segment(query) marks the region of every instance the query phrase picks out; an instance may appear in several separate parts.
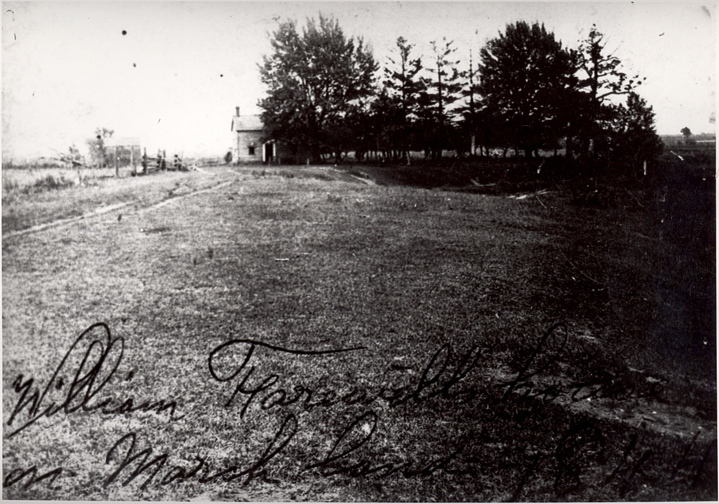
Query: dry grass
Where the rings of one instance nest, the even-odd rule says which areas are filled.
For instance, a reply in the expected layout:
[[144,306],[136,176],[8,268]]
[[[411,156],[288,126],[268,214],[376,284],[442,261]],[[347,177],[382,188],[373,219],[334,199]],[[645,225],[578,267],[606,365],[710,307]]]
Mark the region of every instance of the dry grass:
[[[716,411],[712,328],[695,317],[709,316],[701,301],[714,294],[694,291],[692,304],[678,304],[681,271],[671,264],[680,249],[662,247],[661,226],[647,229],[648,213],[578,208],[559,192],[521,200],[455,192],[365,185],[330,170],[265,170],[254,168],[203,174],[169,174],[38,194],[10,206],[16,228],[113,201],[134,201],[135,210],[96,217],[3,241],[3,400],[6,437],[3,446],[4,498],[141,500],[150,499],[411,501],[588,500],[716,499]],[[122,361],[100,397],[176,400],[183,419],[169,421],[166,413],[58,413],[7,439],[25,417],[6,425],[20,395],[12,388],[19,374],[43,388],[75,338],[100,320],[125,344]],[[269,388],[256,394],[240,393],[228,403],[242,376],[222,383],[211,376],[208,358],[215,347],[232,339],[249,339],[292,350],[364,349],[329,355],[294,355],[257,347],[245,389]],[[168,455],[158,475],[142,488],[152,469],[124,485],[137,464],[110,481],[123,455],[107,456],[114,443],[130,432],[137,433],[137,450],[153,446],[153,456]],[[245,358],[246,348],[236,344],[219,353],[213,371],[225,377]],[[205,484],[197,476],[166,482],[197,464],[195,456],[204,457],[210,474],[235,466],[240,468]],[[227,180],[230,185],[153,208],[174,187],[206,188]],[[60,467],[62,474],[54,481],[23,478],[8,487],[8,474],[36,466],[39,475]],[[266,408],[280,399],[279,388],[288,396],[314,391],[313,400]],[[281,450],[256,471],[228,480],[263,459],[274,437]],[[667,327],[684,342],[669,357],[661,351]],[[676,365],[676,356],[696,359],[694,366]],[[317,464],[344,451],[347,455],[324,465]],[[66,388],[49,393],[59,404]],[[546,334],[557,320],[565,325]],[[688,313],[668,312],[679,305]]]
[[99,208],[123,204],[141,208],[197,190],[209,187],[218,182],[211,173],[170,172],[157,176],[144,176],[129,178],[129,171],[116,180],[113,170],[83,170],[78,178],[77,170],[47,169],[31,170],[12,170],[3,172],[3,211],[2,215],[3,233],[15,232],[59,220],[72,218],[92,213]]

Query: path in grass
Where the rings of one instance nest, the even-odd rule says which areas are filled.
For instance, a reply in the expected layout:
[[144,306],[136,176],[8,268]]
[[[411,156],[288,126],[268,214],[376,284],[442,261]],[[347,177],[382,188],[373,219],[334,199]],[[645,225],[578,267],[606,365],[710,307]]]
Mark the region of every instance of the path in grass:
[[[167,204],[176,198],[202,193],[222,185],[221,181],[236,175],[245,176],[254,173],[258,176],[268,173],[268,169],[255,167],[241,169],[244,173],[224,166],[204,169],[199,168],[192,172],[176,172],[156,173],[148,177],[142,176],[134,178],[87,178],[93,185],[86,187],[65,187],[61,192],[63,198],[57,198],[57,190],[26,194],[22,192],[4,194],[3,225],[3,237],[9,237],[30,233],[119,210],[131,206],[133,212]],[[374,183],[337,170],[329,170],[323,167],[309,167],[301,170],[303,176],[314,176],[318,173],[331,173],[327,180],[339,179],[352,180],[367,184]],[[269,174],[292,173],[285,170],[269,169]],[[43,170],[35,170],[35,178],[42,178]]]
[[[3,377],[5,498],[141,500],[145,499],[426,501],[716,499],[716,433],[711,381],[694,374],[686,384],[655,361],[643,361],[641,347],[650,344],[651,323],[640,297],[652,275],[626,273],[643,265],[619,261],[632,242],[589,212],[572,212],[559,194],[521,200],[448,192],[364,185],[273,170],[239,170],[215,189],[118,219],[112,214],[3,240]],[[84,329],[103,321],[118,340],[102,362],[100,341],[109,349],[102,327],[95,328],[54,375],[64,354]],[[50,384],[35,414],[19,400],[30,377],[29,391]],[[129,412],[131,404],[176,402],[176,411]],[[66,406],[13,434],[53,403]],[[603,239],[603,249],[586,247],[590,235]],[[126,458],[152,447],[144,461]],[[90,360],[74,380],[86,349]],[[104,411],[81,412],[105,400]],[[84,392],[67,400],[73,387]],[[105,362],[92,374],[91,363]]]
[[[91,212],[72,218],[54,220],[46,223],[33,226],[17,231],[13,231],[3,234],[3,238],[10,238],[51,228],[66,225],[82,219],[87,219],[103,215],[123,209],[134,203],[132,202],[127,202],[106,206],[100,207]],[[217,184],[206,189],[198,189],[186,194],[178,195],[170,195],[165,199],[159,202],[140,208],[136,207],[132,210],[139,211],[148,211],[172,203],[174,199],[183,198],[219,189],[231,183],[231,181]],[[121,213],[118,219],[121,220]]]

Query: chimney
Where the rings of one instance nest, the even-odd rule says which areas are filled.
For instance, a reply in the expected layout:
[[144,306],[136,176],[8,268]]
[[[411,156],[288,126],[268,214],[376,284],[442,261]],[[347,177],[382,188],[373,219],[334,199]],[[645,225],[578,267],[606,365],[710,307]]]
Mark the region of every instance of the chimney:
[[236,106],[236,116],[240,116],[240,107],[238,106]]

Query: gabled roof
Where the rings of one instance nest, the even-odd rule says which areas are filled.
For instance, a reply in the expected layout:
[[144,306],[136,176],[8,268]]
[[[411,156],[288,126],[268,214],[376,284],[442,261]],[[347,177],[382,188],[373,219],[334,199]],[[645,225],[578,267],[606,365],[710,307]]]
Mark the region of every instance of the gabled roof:
[[235,116],[232,118],[231,131],[263,131],[263,124],[261,120],[260,115],[244,115],[242,116]]

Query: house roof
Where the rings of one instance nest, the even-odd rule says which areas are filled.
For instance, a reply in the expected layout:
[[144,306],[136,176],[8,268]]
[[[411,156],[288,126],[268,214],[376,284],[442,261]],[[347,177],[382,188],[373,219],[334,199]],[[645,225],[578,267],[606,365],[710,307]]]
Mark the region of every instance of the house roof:
[[235,116],[232,118],[231,131],[259,131],[263,130],[263,124],[260,115],[244,115],[242,116]]

